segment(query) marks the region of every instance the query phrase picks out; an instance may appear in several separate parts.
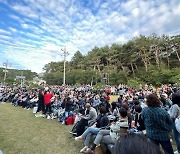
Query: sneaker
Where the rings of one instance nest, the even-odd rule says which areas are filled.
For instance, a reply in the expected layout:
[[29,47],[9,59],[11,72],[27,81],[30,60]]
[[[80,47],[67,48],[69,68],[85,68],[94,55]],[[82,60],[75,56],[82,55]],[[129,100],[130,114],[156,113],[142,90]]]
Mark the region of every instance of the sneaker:
[[88,146],[86,146],[79,151],[82,153],[84,153],[88,148]]
[[175,151],[174,154],[180,154],[178,151]]
[[79,137],[75,137],[75,140],[78,141],[82,141],[82,137],[80,135]]
[[62,123],[63,124],[65,124],[64,120]]
[[77,136],[77,133],[70,131],[69,132],[69,133],[75,136]]
[[84,153],[85,154],[95,154],[95,151],[90,149],[89,147]]
[[52,118],[48,115],[47,118],[48,119]]

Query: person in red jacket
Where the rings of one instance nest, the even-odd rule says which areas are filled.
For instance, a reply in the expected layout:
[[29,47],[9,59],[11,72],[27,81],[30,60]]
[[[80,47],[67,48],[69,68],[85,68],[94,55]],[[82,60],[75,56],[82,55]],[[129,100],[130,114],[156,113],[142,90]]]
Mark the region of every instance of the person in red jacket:
[[51,114],[51,99],[53,96],[52,92],[51,94],[50,91],[49,90],[45,92],[44,98],[45,112],[47,115],[48,113],[48,117],[49,119],[49,115]]

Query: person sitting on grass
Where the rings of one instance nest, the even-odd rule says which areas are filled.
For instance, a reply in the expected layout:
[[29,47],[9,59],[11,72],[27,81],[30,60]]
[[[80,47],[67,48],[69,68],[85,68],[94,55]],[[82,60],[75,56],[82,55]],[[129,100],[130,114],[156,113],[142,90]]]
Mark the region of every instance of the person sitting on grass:
[[83,152],[87,150],[90,140],[92,135],[97,135],[100,130],[108,125],[109,121],[107,116],[106,113],[106,109],[105,107],[101,107],[100,109],[100,113],[97,118],[96,121],[96,123],[92,126],[87,128],[85,132],[80,136],[79,137],[75,137],[75,140],[78,141],[84,139],[85,139],[84,144],[85,145],[83,149],[82,148],[80,152]]
[[95,109],[92,107],[91,106],[88,102],[86,105],[85,115],[81,115],[81,119],[77,124],[76,128],[76,132],[73,133],[77,133],[77,136],[79,136],[83,134],[85,130],[86,125],[87,126],[91,126],[93,122],[94,123],[95,122],[97,117],[97,113]]
[[142,108],[140,105],[137,105],[133,108],[135,108],[135,113],[136,111],[135,117],[134,121],[135,119],[135,125],[133,126],[134,125],[130,126],[133,128],[130,129],[130,133],[141,134],[143,134],[143,132],[145,129],[144,120],[143,122],[141,114]]
[[[99,131],[97,135],[91,148],[89,148],[83,153],[88,154],[93,154],[95,153],[95,149],[97,145],[98,146],[101,143],[105,144],[103,145],[107,145],[111,144],[114,145],[117,140],[118,139],[120,134],[123,133],[127,133],[128,127],[128,123],[127,110],[123,108],[120,108],[119,112],[120,116],[119,114],[119,120],[115,122],[116,121],[112,121],[110,126],[110,130],[108,129],[103,129]],[[105,146],[103,150],[104,151],[106,151]]]

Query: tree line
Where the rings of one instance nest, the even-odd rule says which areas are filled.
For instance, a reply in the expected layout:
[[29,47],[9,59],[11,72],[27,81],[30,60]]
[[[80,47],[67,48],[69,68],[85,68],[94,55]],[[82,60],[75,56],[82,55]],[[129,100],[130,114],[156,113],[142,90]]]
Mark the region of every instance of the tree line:
[[[110,46],[99,47],[95,47],[84,56],[79,50],[75,53],[71,60],[66,63],[66,84],[91,84],[96,85],[101,83],[115,85],[122,83],[133,85],[142,84],[146,83],[156,85],[171,83],[180,83],[180,35],[173,36],[169,36],[165,35],[159,36],[155,34],[149,36],[139,36],[134,38],[123,44],[113,44]],[[45,73],[44,74],[44,78],[47,82],[49,84],[53,85],[58,84],[62,84],[63,80],[63,61],[58,62],[53,62],[49,63],[44,66]]]
[[[25,80],[28,81],[32,81],[35,76],[37,76],[37,73],[33,72],[30,71],[32,70],[23,70],[11,69],[7,69],[8,73],[7,71],[7,76],[5,80],[6,84],[10,85],[14,84],[18,84],[20,83],[20,79],[16,79],[16,76],[25,76]],[[4,70],[4,68],[0,68],[0,82],[4,83],[4,74],[5,74],[3,70]]]

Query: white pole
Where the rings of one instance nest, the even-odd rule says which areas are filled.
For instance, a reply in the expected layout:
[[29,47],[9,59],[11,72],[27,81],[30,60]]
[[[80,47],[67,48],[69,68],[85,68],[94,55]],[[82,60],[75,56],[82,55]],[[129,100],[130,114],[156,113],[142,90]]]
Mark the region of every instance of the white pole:
[[63,85],[65,85],[65,80],[66,82],[65,77],[66,77],[65,74],[65,69],[66,57],[66,46],[64,49],[64,74],[63,81]]
[[6,80],[7,75],[7,71],[8,63],[8,59],[6,63],[4,63],[5,67],[4,73],[5,71],[4,78],[4,85]]

